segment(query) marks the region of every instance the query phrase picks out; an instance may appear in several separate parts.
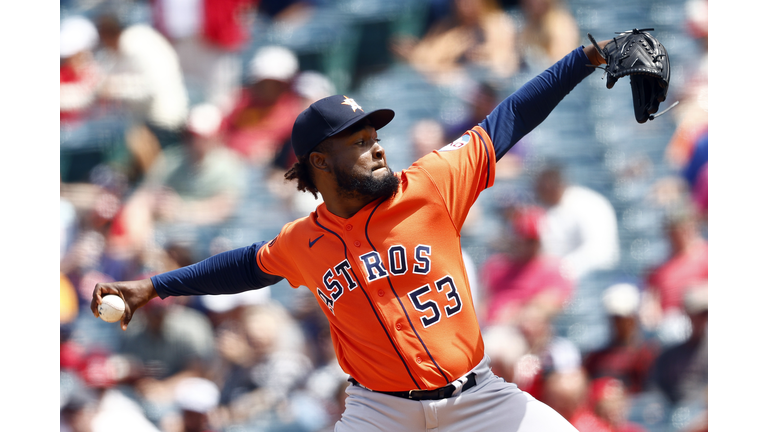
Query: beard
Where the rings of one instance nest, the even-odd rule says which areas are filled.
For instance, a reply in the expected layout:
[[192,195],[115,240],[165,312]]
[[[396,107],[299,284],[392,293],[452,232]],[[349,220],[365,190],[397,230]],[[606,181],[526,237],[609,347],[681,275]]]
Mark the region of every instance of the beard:
[[386,166],[387,174],[382,178],[376,179],[371,171],[366,175],[362,175],[344,172],[334,166],[333,170],[337,183],[337,189],[340,195],[347,198],[361,198],[373,200],[383,197],[389,198],[397,192],[400,182],[399,178],[395,176],[390,168]]

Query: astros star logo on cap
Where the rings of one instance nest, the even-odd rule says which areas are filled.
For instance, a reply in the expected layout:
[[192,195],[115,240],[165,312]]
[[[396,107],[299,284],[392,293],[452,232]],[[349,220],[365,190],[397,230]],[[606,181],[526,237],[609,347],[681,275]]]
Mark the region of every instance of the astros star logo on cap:
[[344,96],[344,101],[340,104],[350,105],[353,110],[354,113],[358,109],[359,109],[364,112],[361,106],[354,101],[354,99],[349,98],[346,96]]

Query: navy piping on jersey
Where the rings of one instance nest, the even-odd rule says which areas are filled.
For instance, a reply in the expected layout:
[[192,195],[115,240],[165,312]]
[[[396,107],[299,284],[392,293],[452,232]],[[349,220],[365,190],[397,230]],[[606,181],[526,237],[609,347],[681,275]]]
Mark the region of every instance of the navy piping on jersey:
[[[488,146],[481,134],[480,134],[473,130],[470,130],[470,132],[476,134],[483,144],[486,155],[486,157],[490,162],[490,156]],[[490,172],[490,163],[488,163],[486,167],[486,177],[485,188],[483,189],[488,189],[489,182],[491,173]]]
[[[356,274],[353,267],[349,267],[352,274],[361,290],[364,294],[373,312],[395,351],[403,364],[410,377],[418,389],[422,389],[421,388],[411,372],[403,356],[395,344],[386,327],[383,323],[370,298]],[[345,259],[349,260],[347,253],[347,248],[345,243],[341,236],[321,224],[316,220],[315,222],[319,227],[337,237],[341,242],[344,247],[344,251]]]
[[[399,303],[406,317],[411,328],[432,362],[446,381],[446,385],[451,382],[436,361],[417,331],[399,296],[395,290],[390,277],[387,273],[387,280],[392,291]],[[368,234],[368,229],[370,221],[374,213],[386,200],[383,200],[373,208],[369,216],[365,226],[365,234],[369,244],[374,251],[378,252],[371,241]]]

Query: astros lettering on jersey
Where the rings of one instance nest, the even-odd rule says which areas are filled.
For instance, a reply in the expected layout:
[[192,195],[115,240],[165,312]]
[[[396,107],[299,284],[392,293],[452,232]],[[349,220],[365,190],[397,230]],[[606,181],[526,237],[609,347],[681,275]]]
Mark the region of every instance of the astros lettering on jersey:
[[258,264],[264,272],[285,277],[293,288],[305,286],[311,290],[327,316],[338,361],[343,370],[364,386],[381,391],[398,391],[442,387],[457,379],[480,362],[485,352],[461,253],[460,232],[469,211],[481,191],[493,185],[496,160],[492,143],[486,131],[477,125],[454,142],[425,156],[397,175],[402,182],[394,197],[373,201],[347,220],[334,215],[322,204],[309,216],[285,225],[277,237],[258,252]]

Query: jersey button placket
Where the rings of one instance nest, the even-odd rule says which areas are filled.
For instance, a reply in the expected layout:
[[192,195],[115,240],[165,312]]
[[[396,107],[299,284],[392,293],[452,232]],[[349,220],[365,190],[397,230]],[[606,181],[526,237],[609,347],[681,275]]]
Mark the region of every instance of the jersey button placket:
[[378,295],[381,297],[383,297],[385,294],[384,290],[380,289],[378,291]]
[[402,325],[400,323],[396,323],[395,327],[398,331],[402,330]]
[[355,247],[359,247],[361,246],[361,242],[359,241],[354,241],[354,245]]
[[353,225],[349,224],[348,223],[345,227],[345,228],[347,231],[351,231],[353,229]]
[[419,364],[422,362],[422,357],[417,355],[415,359],[416,363]]

